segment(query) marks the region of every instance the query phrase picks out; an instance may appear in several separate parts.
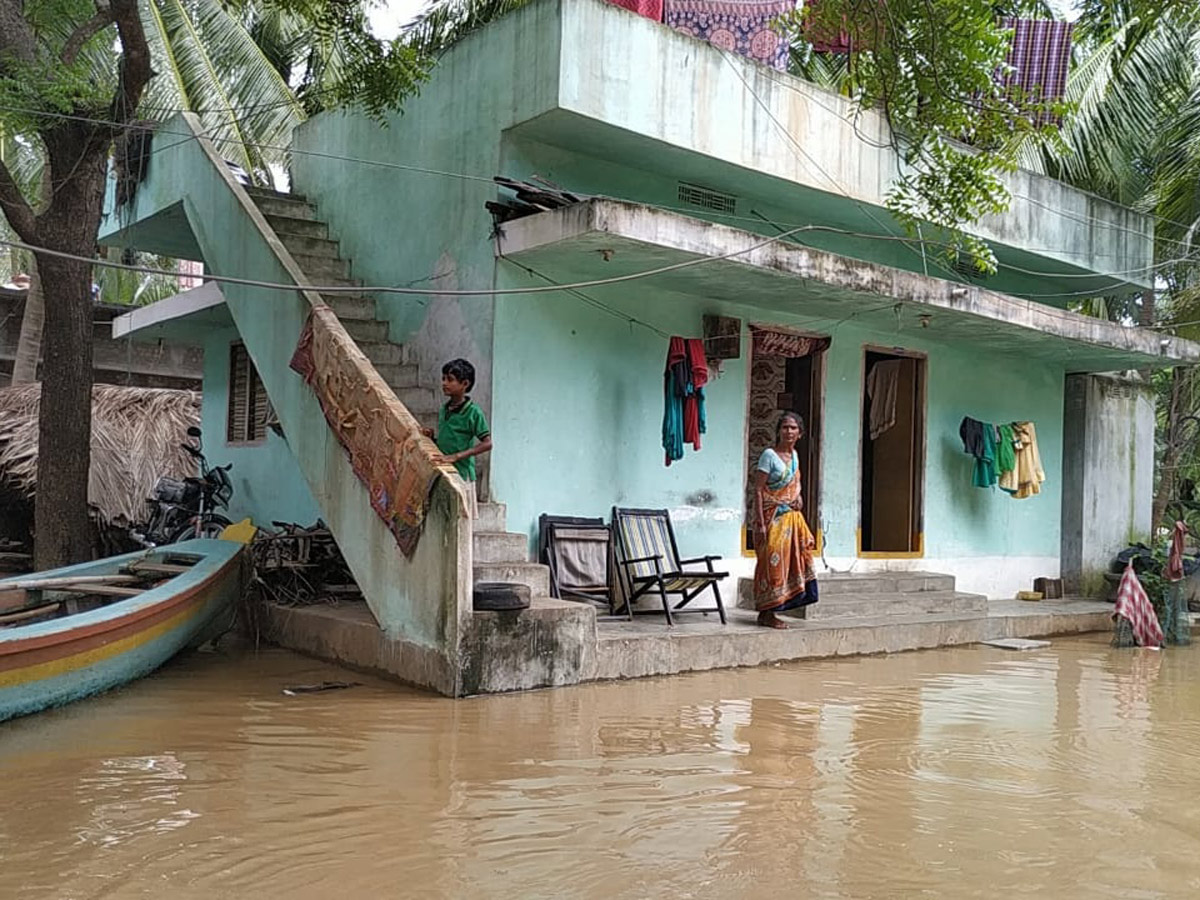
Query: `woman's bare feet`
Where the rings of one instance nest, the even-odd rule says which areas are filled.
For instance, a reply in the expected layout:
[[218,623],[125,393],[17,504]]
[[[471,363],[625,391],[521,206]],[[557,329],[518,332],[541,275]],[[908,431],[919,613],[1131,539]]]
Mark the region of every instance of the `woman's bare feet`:
[[757,624],[761,626],[772,628],[780,630],[785,630],[789,628],[787,624],[776,616],[774,612],[769,611],[759,612],[757,619]]

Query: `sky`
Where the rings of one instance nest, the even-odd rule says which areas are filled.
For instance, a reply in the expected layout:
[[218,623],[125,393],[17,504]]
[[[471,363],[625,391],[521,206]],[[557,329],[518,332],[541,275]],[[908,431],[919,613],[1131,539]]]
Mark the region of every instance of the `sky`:
[[375,34],[382,39],[390,39],[396,36],[400,27],[410,21],[426,5],[425,0],[384,0],[379,5],[372,8],[369,12],[370,23]]

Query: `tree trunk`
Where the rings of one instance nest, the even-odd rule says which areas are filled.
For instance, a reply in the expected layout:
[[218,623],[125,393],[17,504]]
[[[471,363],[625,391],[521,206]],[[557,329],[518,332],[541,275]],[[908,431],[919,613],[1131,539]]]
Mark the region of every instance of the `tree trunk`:
[[[35,564],[40,571],[92,558],[92,538],[88,502],[88,483],[90,463],[93,366],[92,263],[38,254],[45,310],[35,522]],[[106,147],[90,145],[86,132],[59,133],[47,146],[53,171],[74,171],[71,180],[57,183],[54,204],[37,220],[42,246],[88,259],[94,258],[104,193]]]
[[31,279],[25,302],[11,380],[12,385],[30,383],[37,380],[38,363],[41,355],[44,320],[44,307],[42,285],[38,267],[36,260],[31,260],[29,274]]
[[[36,258],[30,257],[29,264],[30,286],[27,292],[11,380],[12,385],[31,383],[38,380],[38,365],[42,352],[42,341],[45,319],[43,290]],[[38,211],[48,208],[53,201],[53,188],[51,168],[48,161],[43,164],[40,178]]]

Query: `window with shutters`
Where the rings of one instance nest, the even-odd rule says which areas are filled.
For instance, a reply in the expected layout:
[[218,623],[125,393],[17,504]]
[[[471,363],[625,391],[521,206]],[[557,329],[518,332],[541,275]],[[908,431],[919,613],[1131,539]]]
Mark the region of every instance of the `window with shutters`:
[[263,440],[271,411],[266,392],[243,343],[231,344],[227,430],[227,442],[232,443],[251,443]]

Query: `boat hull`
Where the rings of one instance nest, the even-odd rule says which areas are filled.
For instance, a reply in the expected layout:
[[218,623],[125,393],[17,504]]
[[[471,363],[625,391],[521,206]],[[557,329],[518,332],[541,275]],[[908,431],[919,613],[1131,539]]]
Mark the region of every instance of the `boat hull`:
[[233,606],[243,587],[241,545],[228,541],[194,540],[147,552],[138,553],[54,571],[55,576],[111,573],[130,563],[168,554],[186,554],[200,559],[187,571],[133,598],[123,599],[96,610],[29,625],[4,628],[0,636],[0,721],[75,701],[129,682],[152,672],[185,647],[198,645],[232,623]]

